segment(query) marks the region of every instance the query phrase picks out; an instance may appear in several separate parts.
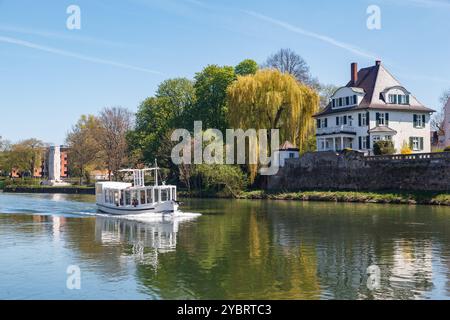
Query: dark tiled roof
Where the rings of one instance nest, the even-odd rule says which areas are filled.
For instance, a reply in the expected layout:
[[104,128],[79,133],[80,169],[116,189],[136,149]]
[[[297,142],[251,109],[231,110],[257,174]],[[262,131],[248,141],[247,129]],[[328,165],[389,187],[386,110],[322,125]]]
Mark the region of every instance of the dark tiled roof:
[[350,87],[363,89],[365,93],[364,97],[359,105],[351,107],[345,108],[332,109],[331,101],[322,111],[314,115],[315,117],[324,115],[364,109],[378,109],[398,111],[434,112],[435,110],[426,107],[422,104],[412,95],[410,97],[410,105],[387,104],[382,98],[381,93],[387,88],[401,86],[398,80],[393,77],[384,67],[381,63],[376,65],[358,70],[358,79],[356,83],[348,82],[345,87],[352,88]]

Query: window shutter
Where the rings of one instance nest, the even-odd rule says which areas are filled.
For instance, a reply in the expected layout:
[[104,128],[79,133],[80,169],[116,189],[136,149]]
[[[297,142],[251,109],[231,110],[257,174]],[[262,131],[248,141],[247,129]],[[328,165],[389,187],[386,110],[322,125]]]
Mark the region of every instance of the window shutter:
[[321,128],[321,120],[319,119],[316,120],[317,126],[317,128]]
[[420,137],[419,141],[420,139],[420,150],[423,150],[424,148],[424,138],[422,137]]
[[336,117],[336,124],[338,127],[339,123],[339,117]]
[[335,108],[336,103],[336,99],[332,99],[332,108]]
[[366,147],[367,149],[371,149],[370,146],[370,136],[366,136]]
[[357,96],[355,95],[353,95],[353,104],[355,104],[356,106],[357,102]]
[[414,114],[413,117],[413,127],[417,127],[417,114]]
[[425,128],[425,124],[426,116],[425,115],[426,114],[422,115],[422,128]]
[[359,139],[359,150],[363,149],[362,148],[362,138],[360,135],[358,141]]
[[413,137],[410,137],[409,140],[409,147],[412,151],[413,149]]
[[378,126],[380,123],[380,113],[377,112],[376,115],[376,125]]
[[369,126],[370,124],[370,116],[369,118],[370,113],[368,111],[366,114],[366,121],[365,125]]
[[347,118],[346,114],[343,118],[343,124],[346,125],[347,123]]
[[385,125],[388,126],[389,124],[389,113],[385,113]]
[[406,95],[406,104],[409,104],[410,99],[409,95]]
[[360,112],[358,115],[358,124],[361,128],[362,124],[362,116]]
[[327,125],[327,118],[325,118],[324,121],[324,126],[326,129]]

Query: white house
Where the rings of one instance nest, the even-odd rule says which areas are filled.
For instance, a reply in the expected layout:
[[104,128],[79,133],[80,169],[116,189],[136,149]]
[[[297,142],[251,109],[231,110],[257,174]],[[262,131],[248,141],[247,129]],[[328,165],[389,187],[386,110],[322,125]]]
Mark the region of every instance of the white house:
[[444,108],[444,123],[443,128],[445,135],[444,146],[450,146],[450,98],[449,98]]
[[295,147],[291,142],[287,141],[285,141],[280,147],[279,149],[274,151],[275,166],[282,167],[284,167],[286,159],[299,158],[299,148]]
[[351,64],[351,80],[347,85],[336,90],[327,107],[315,115],[317,125],[316,138],[318,151],[339,151],[347,148],[360,151],[369,154],[373,154],[373,144],[379,140],[392,140],[398,154],[404,144],[408,144],[414,153],[425,153],[430,152],[430,116],[435,111],[423,105],[387,71],[380,61],[376,61],[376,65],[358,70],[356,62]]

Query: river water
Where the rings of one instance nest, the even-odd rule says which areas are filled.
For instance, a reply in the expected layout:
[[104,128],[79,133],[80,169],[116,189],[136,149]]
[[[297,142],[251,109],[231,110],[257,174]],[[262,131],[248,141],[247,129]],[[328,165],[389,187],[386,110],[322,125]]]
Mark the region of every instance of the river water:
[[[328,202],[253,201],[239,200],[184,200],[183,211],[203,213],[196,219],[134,220],[97,215],[93,196],[61,195],[21,195],[0,193],[0,299],[450,299],[450,207],[332,203]],[[374,284],[368,286],[368,266]]]

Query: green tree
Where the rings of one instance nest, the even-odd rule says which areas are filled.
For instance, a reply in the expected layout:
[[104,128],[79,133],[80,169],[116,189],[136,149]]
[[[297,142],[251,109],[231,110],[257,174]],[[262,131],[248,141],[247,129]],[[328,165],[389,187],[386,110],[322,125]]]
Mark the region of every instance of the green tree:
[[[223,133],[228,126],[227,119],[227,107],[226,103],[227,91],[228,86],[236,79],[234,68],[229,66],[225,66],[221,67],[216,65],[209,65],[200,72],[196,74],[194,87],[197,101],[195,106],[191,114],[190,120],[201,120],[203,123],[203,128],[215,128],[221,130]],[[193,125],[191,122],[191,129]]]
[[11,145],[9,141],[4,139],[0,136],[0,175],[3,175],[7,169],[8,164],[7,163],[8,153],[10,149]]
[[[318,94],[308,86],[300,84],[292,75],[273,69],[259,70],[255,75],[241,77],[229,87],[228,92],[229,120],[232,127],[246,130],[252,128],[257,130],[262,129],[279,129],[281,141],[288,140],[299,146],[301,152],[305,151],[308,139],[314,126],[312,115],[317,112],[319,103]],[[253,182],[256,175],[256,169],[253,165],[250,169],[250,182]]]
[[33,177],[36,168],[40,167],[42,162],[44,150],[44,143],[37,139],[31,138],[12,145],[6,156],[5,170],[11,172],[14,167],[16,169],[23,174],[28,174]]
[[194,165],[192,169],[192,184],[199,190],[216,193],[217,192],[227,196],[235,196],[246,187],[247,181],[245,174],[242,171],[238,165],[223,165],[217,164],[213,165],[201,164],[199,165]]
[[111,181],[112,173],[116,180],[118,171],[122,166],[128,162],[128,151],[127,134],[132,128],[132,113],[127,109],[120,107],[112,107],[110,108],[106,108],[101,111],[98,119],[99,119],[100,128],[98,138],[102,154],[104,155],[106,164],[109,172],[109,178]]
[[375,155],[390,155],[395,154],[396,150],[395,150],[393,142],[390,140],[378,140],[380,141],[376,141],[374,144],[373,150]]
[[92,165],[100,160],[100,147],[98,139],[100,132],[100,124],[98,119],[93,115],[82,115],[77,123],[67,135],[66,139],[66,143],[69,147],[69,152],[70,164],[78,173],[80,180],[80,185],[81,185],[86,174],[86,168],[90,165]]
[[188,126],[187,117],[195,103],[195,92],[193,84],[190,80],[183,78],[165,80],[161,83],[154,97],[150,97],[143,101],[139,107],[136,117],[135,129],[128,134],[128,140],[132,151],[141,156],[141,160],[148,163],[152,163],[155,158],[161,161],[160,165],[168,165],[161,157],[161,152],[167,145],[167,137],[174,128],[184,128]]
[[250,59],[246,59],[239,63],[235,68],[235,74],[241,76],[243,76],[251,74],[255,74],[258,70],[259,69],[258,65],[255,61]]

